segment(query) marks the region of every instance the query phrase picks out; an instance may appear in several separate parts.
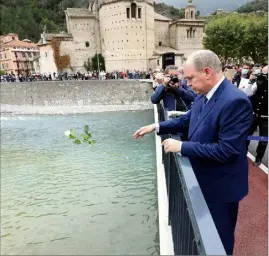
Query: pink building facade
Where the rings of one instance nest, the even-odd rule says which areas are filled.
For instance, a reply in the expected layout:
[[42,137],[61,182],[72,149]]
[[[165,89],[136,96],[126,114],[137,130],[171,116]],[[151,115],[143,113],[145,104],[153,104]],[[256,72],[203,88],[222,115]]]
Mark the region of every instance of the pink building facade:
[[39,55],[39,49],[36,44],[32,43],[28,40],[22,40],[24,41],[19,40],[18,35],[10,33],[10,34],[0,37],[0,69],[4,71],[7,74],[27,74],[32,73],[39,72],[39,67],[38,63]]

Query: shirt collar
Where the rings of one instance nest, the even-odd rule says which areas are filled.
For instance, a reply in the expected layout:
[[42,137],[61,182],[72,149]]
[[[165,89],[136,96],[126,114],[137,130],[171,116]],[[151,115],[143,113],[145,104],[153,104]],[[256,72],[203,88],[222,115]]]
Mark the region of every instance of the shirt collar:
[[223,76],[217,84],[205,95],[208,101],[210,100],[220,85],[224,80],[226,78]]

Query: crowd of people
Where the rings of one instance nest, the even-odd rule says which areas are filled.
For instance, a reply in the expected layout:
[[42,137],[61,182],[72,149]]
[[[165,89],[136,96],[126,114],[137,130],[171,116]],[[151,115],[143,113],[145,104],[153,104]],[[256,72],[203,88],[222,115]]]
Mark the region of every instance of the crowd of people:
[[92,72],[86,72],[84,73],[79,71],[75,73],[67,72],[63,72],[55,73],[57,72],[40,74],[35,73],[23,74],[7,74],[0,76],[0,82],[26,82],[47,81],[51,81],[74,80],[96,80],[101,79],[99,80],[118,79],[150,79],[151,75],[151,70],[144,71],[134,70],[129,70],[125,71],[118,71],[110,72],[100,71],[100,74],[94,71]]

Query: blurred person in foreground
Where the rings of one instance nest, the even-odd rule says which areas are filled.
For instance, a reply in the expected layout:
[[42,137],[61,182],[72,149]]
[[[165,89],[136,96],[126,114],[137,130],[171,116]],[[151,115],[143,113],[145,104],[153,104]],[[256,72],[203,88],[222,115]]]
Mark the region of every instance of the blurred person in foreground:
[[221,62],[216,54],[208,50],[202,50],[196,52],[189,56],[184,69],[185,75],[195,92],[199,93],[190,111],[186,114],[180,117],[156,124],[152,124],[141,128],[132,135],[135,140],[141,138],[146,134],[151,133],[155,131],[158,135],[167,134],[174,134],[179,132],[186,127],[188,127],[188,141],[180,141],[172,139],[167,139],[163,143],[165,153],[172,152],[177,153],[189,158],[192,166],[225,249],[228,256],[232,255],[234,246],[234,235],[237,219],[239,203],[248,193],[248,162],[246,148],[246,142],[252,119],[252,108],[249,100],[247,96],[227,80],[223,75]]
[[[268,137],[268,66],[265,66],[262,70],[262,72],[255,75],[256,77],[254,85],[250,89],[250,97],[253,109],[253,120],[249,135],[252,135],[255,131],[258,126],[259,128],[259,136],[263,136]],[[263,141],[259,141],[256,152],[256,158],[254,164],[255,166],[259,166],[262,162],[268,143],[269,142]],[[250,141],[247,142],[247,148],[249,145]]]
[[168,111],[186,111],[190,109],[192,104],[195,99],[196,96],[192,88],[186,85],[181,85],[181,82],[176,75],[170,75],[168,70],[166,70],[163,79],[163,83],[158,86],[157,86],[155,91],[152,95],[151,97],[151,101],[153,104],[157,104],[161,102],[161,100],[163,100],[164,106]]

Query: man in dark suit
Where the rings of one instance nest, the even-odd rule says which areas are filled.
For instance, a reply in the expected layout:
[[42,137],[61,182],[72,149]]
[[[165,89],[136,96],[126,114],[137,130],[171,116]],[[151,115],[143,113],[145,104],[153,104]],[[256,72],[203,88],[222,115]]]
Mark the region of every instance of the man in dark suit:
[[247,96],[237,88],[230,83],[223,75],[221,62],[214,52],[207,50],[202,50],[192,54],[187,61],[184,70],[185,75],[195,92],[199,94],[196,98],[191,110],[185,115],[175,119],[143,127],[134,133],[133,137],[136,139],[141,138],[146,134],[155,131],[160,135],[177,133],[188,126],[188,141],[183,142],[172,139],[168,139],[163,142],[165,152],[177,152],[189,158],[206,201],[219,234],[227,254],[232,256],[234,244],[234,234],[237,218],[239,203],[248,193],[248,163],[246,147],[246,142],[252,119],[252,108],[249,100]]
[[155,91],[152,95],[151,98],[151,102],[154,104],[158,104],[162,100],[164,104],[164,106],[168,111],[172,111],[176,110],[181,111],[185,111],[190,109],[192,105],[192,103],[195,99],[196,96],[194,92],[191,87],[184,84],[181,84],[181,81],[175,82],[172,81],[170,76],[166,70],[166,72],[163,81],[163,83],[157,87]]

